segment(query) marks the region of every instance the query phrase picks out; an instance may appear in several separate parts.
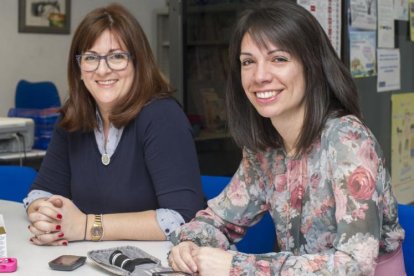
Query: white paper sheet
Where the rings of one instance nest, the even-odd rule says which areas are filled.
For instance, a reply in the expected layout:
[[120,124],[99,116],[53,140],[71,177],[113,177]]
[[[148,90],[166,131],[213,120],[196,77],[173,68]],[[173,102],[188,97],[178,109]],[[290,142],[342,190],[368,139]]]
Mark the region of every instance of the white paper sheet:
[[378,49],[377,54],[378,69],[377,88],[377,92],[392,91],[399,90],[401,87],[401,79],[400,75],[401,70],[400,61],[400,53],[399,49]]

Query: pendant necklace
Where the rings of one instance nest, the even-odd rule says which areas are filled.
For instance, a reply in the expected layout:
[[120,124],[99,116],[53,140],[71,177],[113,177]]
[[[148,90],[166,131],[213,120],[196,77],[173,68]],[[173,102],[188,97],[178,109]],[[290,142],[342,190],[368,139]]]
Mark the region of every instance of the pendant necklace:
[[101,159],[102,164],[106,166],[110,164],[110,157],[107,153],[103,153],[105,154],[102,154]]
[[102,164],[106,166],[110,164],[110,157],[108,153],[107,154],[106,146],[107,144],[105,140],[105,135],[104,137],[104,152],[101,156],[101,160]]

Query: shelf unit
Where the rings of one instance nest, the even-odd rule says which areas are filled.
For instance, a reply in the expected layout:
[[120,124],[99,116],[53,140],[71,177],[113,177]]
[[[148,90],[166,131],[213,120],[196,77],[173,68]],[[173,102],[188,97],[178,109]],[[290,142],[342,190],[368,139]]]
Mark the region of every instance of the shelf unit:
[[161,70],[168,79],[170,78],[169,68],[170,70],[169,61],[170,49],[169,30],[168,26],[169,20],[169,13],[167,8],[156,11],[156,15],[157,37],[157,52],[156,50],[158,64]]
[[226,79],[228,68],[228,44],[232,28],[238,12],[242,7],[242,0],[223,1],[170,0],[168,13],[157,13],[159,30],[157,51],[161,68],[167,74],[173,86],[178,90],[177,97],[182,104],[193,125],[197,150],[202,174],[219,175],[232,175],[238,167],[241,157],[241,150],[234,143],[226,128],[225,95]]

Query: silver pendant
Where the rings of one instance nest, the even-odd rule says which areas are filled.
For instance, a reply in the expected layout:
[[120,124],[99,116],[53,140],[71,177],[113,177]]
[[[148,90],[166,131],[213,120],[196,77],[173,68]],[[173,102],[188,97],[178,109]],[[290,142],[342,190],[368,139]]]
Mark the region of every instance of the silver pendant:
[[101,159],[102,164],[106,166],[110,164],[110,157],[107,153],[103,153],[105,154],[102,154]]

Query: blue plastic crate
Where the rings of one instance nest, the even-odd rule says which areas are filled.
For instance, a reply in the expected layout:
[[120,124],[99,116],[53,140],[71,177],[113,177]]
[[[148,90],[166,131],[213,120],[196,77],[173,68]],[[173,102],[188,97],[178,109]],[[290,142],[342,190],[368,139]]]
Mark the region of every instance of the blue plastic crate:
[[46,150],[48,146],[51,139],[51,136],[41,136],[39,137],[35,137],[34,142],[33,148],[39,149]]
[[11,108],[8,113],[8,117],[17,117],[30,118],[34,120],[35,126],[34,140],[34,144],[33,148],[46,150],[51,139],[54,127],[60,115],[59,108],[36,109],[18,108]]

